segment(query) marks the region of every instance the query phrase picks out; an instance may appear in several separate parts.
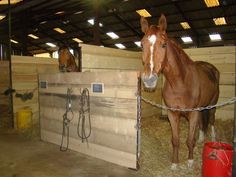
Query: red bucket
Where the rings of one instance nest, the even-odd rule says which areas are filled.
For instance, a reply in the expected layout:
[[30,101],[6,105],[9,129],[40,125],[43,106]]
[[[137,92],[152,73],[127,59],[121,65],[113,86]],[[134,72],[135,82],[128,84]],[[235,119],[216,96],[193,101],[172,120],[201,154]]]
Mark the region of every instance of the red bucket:
[[205,143],[203,151],[202,160],[202,177],[232,177],[232,164],[233,150],[232,145],[224,143],[218,142],[207,142],[209,143]]

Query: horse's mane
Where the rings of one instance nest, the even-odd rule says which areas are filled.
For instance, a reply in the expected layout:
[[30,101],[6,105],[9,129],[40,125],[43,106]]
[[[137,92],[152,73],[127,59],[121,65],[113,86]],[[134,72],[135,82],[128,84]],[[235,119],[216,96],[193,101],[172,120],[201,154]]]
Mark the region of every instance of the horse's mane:
[[181,58],[182,62],[192,63],[192,60],[190,58],[183,49],[174,39],[170,39],[169,41],[172,45],[177,54],[178,54],[179,58]]

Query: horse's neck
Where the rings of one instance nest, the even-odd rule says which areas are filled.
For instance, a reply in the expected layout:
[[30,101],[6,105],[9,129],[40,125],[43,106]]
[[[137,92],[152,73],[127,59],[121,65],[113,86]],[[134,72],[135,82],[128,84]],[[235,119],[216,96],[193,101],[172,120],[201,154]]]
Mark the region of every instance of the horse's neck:
[[176,45],[171,42],[170,41],[167,45],[167,60],[164,68],[163,69],[163,73],[168,83],[169,81],[170,85],[174,85],[179,84],[184,82],[184,80],[186,73],[188,70],[188,65],[191,61],[185,53],[179,48],[173,45]]
[[72,54],[71,54],[67,64],[67,68],[71,71],[77,71],[78,69],[77,65],[74,58]]

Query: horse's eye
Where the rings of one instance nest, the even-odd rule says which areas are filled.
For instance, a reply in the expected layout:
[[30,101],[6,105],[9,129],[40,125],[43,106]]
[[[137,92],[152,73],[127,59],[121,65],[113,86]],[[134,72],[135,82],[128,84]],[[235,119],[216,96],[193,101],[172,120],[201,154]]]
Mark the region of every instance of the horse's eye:
[[166,48],[167,44],[165,42],[163,45],[162,43],[162,48]]

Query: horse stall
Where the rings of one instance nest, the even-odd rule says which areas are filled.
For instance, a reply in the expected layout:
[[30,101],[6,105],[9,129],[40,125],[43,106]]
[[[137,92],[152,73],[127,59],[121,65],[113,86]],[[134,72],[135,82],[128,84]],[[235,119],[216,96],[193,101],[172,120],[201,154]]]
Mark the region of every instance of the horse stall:
[[10,74],[9,65],[9,61],[0,61],[0,72],[1,70],[0,79],[0,113],[1,111],[0,118],[0,128],[8,128],[12,127],[12,123],[11,111],[11,100],[10,96],[7,91],[7,90],[10,86]]
[[[109,71],[105,72],[93,72],[71,73],[47,74],[43,74],[39,75],[40,89],[39,88],[40,106],[40,114],[41,140],[61,145],[61,150],[67,148],[101,159],[123,166],[136,169],[137,168],[139,145],[139,135],[140,137],[139,127],[141,115],[139,115],[141,110],[138,110],[140,104],[140,99],[138,99],[138,92],[140,89],[139,82],[139,76],[137,72],[122,72]],[[80,99],[84,97],[82,94],[84,89],[88,89],[87,99],[90,108],[85,108],[91,112],[81,115],[83,103]],[[69,124],[64,121],[63,116],[66,111],[73,115],[68,116]],[[67,101],[71,96],[71,112],[68,110]],[[68,95],[68,88],[72,90],[71,95]],[[83,132],[83,128],[85,140],[81,139]],[[62,127],[66,129],[63,135]],[[82,116],[86,116],[83,121]]]
[[[141,52],[133,52],[87,45],[81,45],[82,67],[82,73],[58,73],[58,60],[52,59],[18,56],[12,56],[12,86],[16,91],[13,95],[13,107],[15,118],[18,111],[25,107],[31,107],[33,114],[33,122],[36,128],[39,123],[39,119],[41,119],[42,138],[46,141],[49,141],[60,145],[62,136],[62,121],[66,106],[66,100],[67,88],[72,88],[73,92],[72,97],[77,104],[80,94],[83,88],[89,88],[91,96],[91,117],[92,131],[90,138],[82,144],[75,131],[78,119],[78,110],[72,107],[75,115],[75,117],[71,123],[71,135],[69,148],[78,151],[122,165],[133,168],[137,167],[138,142],[137,127],[137,104],[137,95],[135,95],[137,88],[137,71],[142,70]],[[169,123],[166,119],[159,119],[159,115],[166,115],[165,111],[155,107],[142,101],[141,139],[139,164],[141,168],[137,171],[140,176],[201,176],[201,169],[203,144],[197,144],[194,150],[195,165],[193,169],[188,169],[185,163],[188,150],[185,144],[187,133],[187,120],[181,119],[180,128],[181,132],[180,137],[181,144],[180,149],[180,169],[176,172],[170,171],[172,149],[171,140],[171,129]],[[194,60],[203,60],[212,63],[219,69],[221,74],[220,87],[220,98],[218,103],[226,101],[234,96],[235,82],[235,62],[236,54],[234,45],[225,47],[218,47],[185,49],[185,51]],[[233,138],[233,132],[234,106],[231,104],[226,106],[217,108],[216,117],[216,127],[217,141],[222,141],[231,143]],[[144,92],[141,87],[141,96],[158,104],[162,104],[161,92],[163,80],[159,78],[157,90],[153,93]],[[91,93],[91,82],[98,83],[104,83],[104,93]],[[16,97],[17,92],[19,96],[29,93],[34,93],[31,99],[22,100],[20,96]],[[47,82],[44,87],[38,88],[38,74],[40,74],[40,81]],[[126,104],[126,100],[133,101],[131,104]],[[205,140],[209,141],[211,137],[207,136]],[[125,109],[124,105],[129,106],[128,110]],[[54,113],[47,117],[46,113],[50,113]],[[106,152],[112,155],[114,151],[114,156],[107,155]],[[132,143],[128,147],[129,139]],[[128,83],[130,78],[133,84]],[[124,81],[123,85],[118,80]],[[128,77],[130,73],[132,77]],[[126,88],[125,84],[129,84]],[[72,104],[74,107],[74,100]]]

